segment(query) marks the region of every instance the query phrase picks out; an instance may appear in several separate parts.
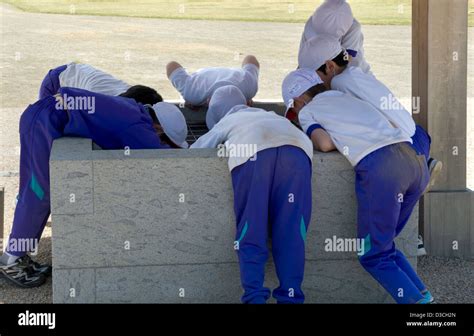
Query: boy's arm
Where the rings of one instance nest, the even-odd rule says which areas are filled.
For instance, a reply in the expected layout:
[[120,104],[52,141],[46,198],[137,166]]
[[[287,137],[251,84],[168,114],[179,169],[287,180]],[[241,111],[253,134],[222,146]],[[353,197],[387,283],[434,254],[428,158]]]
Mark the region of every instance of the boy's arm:
[[304,109],[299,113],[298,118],[301,126],[308,136],[311,139],[316,150],[323,152],[329,152],[333,151],[337,149],[335,145],[327,131],[321,126],[310,111]]
[[225,133],[221,131],[221,129],[217,126],[219,125],[215,125],[212,130],[207,133],[201,137],[190,147],[191,149],[208,148],[215,148],[225,140]]
[[337,149],[334,143],[328,133],[322,128],[317,128],[312,131],[310,137],[316,150],[323,152],[329,152],[333,151]]

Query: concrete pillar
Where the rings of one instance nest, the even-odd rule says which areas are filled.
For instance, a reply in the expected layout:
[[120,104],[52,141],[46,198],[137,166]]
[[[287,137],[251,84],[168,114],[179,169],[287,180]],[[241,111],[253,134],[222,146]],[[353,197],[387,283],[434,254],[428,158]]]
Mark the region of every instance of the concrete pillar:
[[434,190],[424,197],[422,216],[424,223],[424,232],[425,244],[429,254],[443,256],[454,256],[466,258],[474,258],[474,199],[473,192],[467,189],[467,68],[468,0],[413,0],[413,96],[420,98],[421,110],[414,116],[419,124],[425,127],[433,138],[432,149],[432,156],[444,162],[444,170]]
[[[4,232],[4,188],[2,187],[0,187],[0,242],[3,238]],[[1,243],[0,246],[2,245]],[[1,253],[1,248],[0,251]]]

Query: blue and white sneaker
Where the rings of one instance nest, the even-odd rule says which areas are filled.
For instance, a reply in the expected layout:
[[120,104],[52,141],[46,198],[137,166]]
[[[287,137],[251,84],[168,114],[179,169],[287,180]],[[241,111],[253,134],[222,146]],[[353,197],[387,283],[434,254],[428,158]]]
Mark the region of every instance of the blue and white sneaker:
[[427,255],[427,252],[424,246],[423,238],[420,234],[418,237],[418,245],[417,256],[423,256]]
[[[0,263],[0,276],[3,276],[5,279],[19,287],[26,288],[33,288],[38,287],[44,284],[46,280],[46,276],[48,269],[42,267],[37,263],[36,263],[28,256],[24,256],[17,259],[12,263],[8,264]],[[46,273],[42,273],[42,271]]]
[[429,290],[427,290],[421,293],[423,295],[423,299],[427,301],[428,304],[434,303],[435,300],[434,299],[433,294],[432,296]]
[[45,264],[41,264],[33,260],[32,260],[30,256],[27,255],[24,257],[30,260],[28,261],[34,271],[42,274],[47,277],[48,275],[49,277],[52,273],[52,267],[49,265]]

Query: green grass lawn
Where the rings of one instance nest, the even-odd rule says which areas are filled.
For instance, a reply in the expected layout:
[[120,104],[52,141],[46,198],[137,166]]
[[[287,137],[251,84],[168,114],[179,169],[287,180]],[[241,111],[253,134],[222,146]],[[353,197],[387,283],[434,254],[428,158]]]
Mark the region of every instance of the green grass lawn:
[[[83,15],[98,15],[169,18],[217,20],[259,21],[280,22],[304,22],[323,0],[297,0],[293,1],[271,0],[246,0],[242,1],[228,0],[209,1],[205,0],[171,0],[167,1],[159,0],[88,0],[0,0],[13,5],[23,10],[32,12],[70,14]],[[364,24],[381,24],[406,25],[411,23],[411,0],[351,0],[350,2],[355,16]],[[474,26],[474,0],[470,0],[469,17],[470,26]]]

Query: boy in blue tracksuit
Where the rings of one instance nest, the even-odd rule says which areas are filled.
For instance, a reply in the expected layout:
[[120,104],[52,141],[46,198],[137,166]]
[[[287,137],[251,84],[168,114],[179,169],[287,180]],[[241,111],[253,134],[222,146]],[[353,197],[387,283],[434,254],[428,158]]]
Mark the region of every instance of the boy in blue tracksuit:
[[57,94],[61,87],[65,87],[76,88],[111,96],[120,96],[135,99],[138,103],[153,105],[163,101],[163,99],[156,90],[142,85],[138,85],[132,86],[125,82],[109,74],[87,64],[73,62],[50,70],[43,80],[40,87],[39,94],[40,99]]
[[227,149],[234,193],[234,206],[237,225],[235,247],[239,259],[241,279],[244,294],[241,299],[243,303],[256,304],[265,303],[271,295],[270,289],[264,287],[265,264],[268,258],[267,241],[271,229],[272,253],[280,286],[273,291],[273,297],[280,303],[304,303],[304,296],[301,286],[303,279],[305,259],[305,238],[311,215],[311,160],[313,153],[311,141],[299,130],[287,120],[275,113],[245,106],[247,99],[236,86],[225,86],[216,90],[211,99],[207,116],[207,123],[212,130],[201,138],[190,148],[215,148],[221,144]]
[[[187,129],[184,117],[177,107],[162,102],[152,107],[141,105],[132,99],[103,95],[79,89],[67,88],[60,88],[58,95],[45,97],[27,108],[20,118],[20,138],[21,146],[20,169],[20,186],[18,202],[16,207],[12,229],[5,253],[0,258],[0,273],[12,282],[21,287],[35,287],[41,285],[52,269],[48,266],[42,266],[32,260],[27,253],[34,249],[41,236],[50,213],[49,159],[53,140],[66,136],[90,138],[103,149],[153,149],[186,148]],[[19,241],[30,241],[30,251],[19,248]]]
[[404,228],[429,181],[429,172],[424,157],[418,155],[411,145],[411,138],[400,128],[394,127],[391,121],[380,111],[368,103],[340,91],[327,91],[322,81],[313,69],[300,69],[289,74],[283,83],[283,96],[289,112],[295,113],[303,129],[312,140],[316,149],[325,152],[337,149],[350,161],[356,173],[356,192],[358,204],[358,219],[357,224],[358,238],[364,242],[364,254],[360,258],[360,263],[389,293],[397,303],[431,303],[433,298],[402,252],[395,247],[394,239]]

